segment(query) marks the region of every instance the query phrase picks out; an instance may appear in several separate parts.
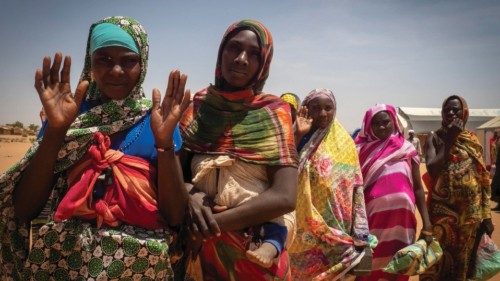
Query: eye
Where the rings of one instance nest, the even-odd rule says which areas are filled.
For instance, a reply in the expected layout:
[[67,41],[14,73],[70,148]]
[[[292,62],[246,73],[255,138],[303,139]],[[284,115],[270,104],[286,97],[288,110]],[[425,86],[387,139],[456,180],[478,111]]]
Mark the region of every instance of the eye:
[[129,57],[127,57],[123,59],[121,65],[125,68],[132,68],[136,66],[139,62],[139,57],[133,56]]

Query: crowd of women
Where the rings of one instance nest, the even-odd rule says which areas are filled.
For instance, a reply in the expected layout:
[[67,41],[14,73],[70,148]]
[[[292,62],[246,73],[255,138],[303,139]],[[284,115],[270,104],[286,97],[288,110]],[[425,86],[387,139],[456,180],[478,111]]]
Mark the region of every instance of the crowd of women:
[[176,69],[170,73],[163,99],[159,89],[153,90],[152,99],[147,99],[142,89],[147,67],[149,46],[145,29],[133,18],[109,17],[90,26],[83,71],[75,92],[70,89],[71,58],[56,52],[53,59],[46,57],[35,75],[35,85],[47,119],[40,135],[23,159],[0,178],[0,276],[5,280],[347,280],[408,280],[408,276],[387,273],[382,270],[397,251],[416,241],[416,208],[422,216],[423,228],[419,233],[428,242],[438,238],[445,252],[444,258],[423,276],[431,280],[465,280],[473,274],[477,237],[493,231],[489,209],[490,183],[482,158],[482,149],[476,137],[464,128],[468,114],[467,103],[458,96],[450,96],[443,104],[442,127],[429,137],[426,154],[432,192],[427,203],[421,181],[419,156],[398,125],[394,105],[378,104],[367,110],[358,136],[353,140],[335,116],[338,105],[332,91],[320,88],[311,91],[300,105],[298,97],[288,92],[280,98],[263,91],[273,56],[273,39],[268,29],[256,20],[243,20],[229,26],[222,38],[216,60],[215,82],[192,96],[185,88],[187,76]]

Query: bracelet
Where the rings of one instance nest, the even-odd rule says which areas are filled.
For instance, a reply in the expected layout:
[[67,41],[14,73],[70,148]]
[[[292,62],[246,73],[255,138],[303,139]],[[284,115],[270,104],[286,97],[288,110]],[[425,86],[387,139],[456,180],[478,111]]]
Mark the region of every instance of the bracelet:
[[423,230],[422,229],[421,234],[429,236],[432,236],[433,234],[433,232],[431,231]]
[[156,143],[154,147],[156,148],[157,152],[164,152],[173,151],[175,146],[174,145],[174,144],[171,145],[167,147],[158,147],[157,148]]

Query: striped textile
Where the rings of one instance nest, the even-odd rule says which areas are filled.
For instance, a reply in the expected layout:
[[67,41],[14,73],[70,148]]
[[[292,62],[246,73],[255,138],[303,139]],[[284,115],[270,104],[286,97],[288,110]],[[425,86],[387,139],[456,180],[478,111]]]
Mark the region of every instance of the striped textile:
[[278,97],[268,94],[254,95],[252,90],[244,90],[236,92],[221,92],[211,86],[195,94],[192,104],[185,112],[180,122],[180,127],[186,150],[204,154],[230,155],[249,163],[273,166],[298,166],[298,158],[295,146],[290,111],[290,107]]
[[[156,187],[155,180],[156,170],[152,164],[142,158],[126,155],[119,151],[109,149],[110,138],[97,131],[94,136],[96,143],[91,146],[87,154],[78,165],[73,168],[68,177],[70,188],[59,204],[54,215],[54,221],[60,222],[73,217],[79,217],[89,220],[96,220],[98,229],[102,224],[115,227],[125,223],[147,229],[156,229],[164,227],[166,224],[160,215],[155,192]],[[102,198],[93,198],[94,185],[98,177],[106,168],[111,168],[113,172],[112,177],[112,184],[106,187]]]
[[[397,251],[414,243],[416,234],[415,197],[413,189],[412,172],[411,168],[412,162],[420,162],[415,148],[404,137],[396,119],[396,111],[392,105],[378,104],[367,111],[364,118],[361,131],[356,140],[360,162],[365,184],[365,200],[370,232],[376,236],[379,242],[373,253],[373,272],[368,276],[358,278],[357,280],[408,280],[408,276],[401,276],[382,272],[380,269],[385,267]],[[371,130],[371,123],[375,114],[385,110],[391,118],[395,129],[393,134],[384,140],[378,139]]]

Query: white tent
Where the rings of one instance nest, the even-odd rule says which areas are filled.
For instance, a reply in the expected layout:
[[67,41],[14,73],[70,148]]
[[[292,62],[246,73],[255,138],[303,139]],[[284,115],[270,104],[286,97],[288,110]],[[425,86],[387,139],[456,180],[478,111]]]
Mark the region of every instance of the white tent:
[[494,130],[500,128],[500,116],[498,116],[488,121],[477,128],[479,130]]

